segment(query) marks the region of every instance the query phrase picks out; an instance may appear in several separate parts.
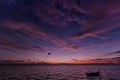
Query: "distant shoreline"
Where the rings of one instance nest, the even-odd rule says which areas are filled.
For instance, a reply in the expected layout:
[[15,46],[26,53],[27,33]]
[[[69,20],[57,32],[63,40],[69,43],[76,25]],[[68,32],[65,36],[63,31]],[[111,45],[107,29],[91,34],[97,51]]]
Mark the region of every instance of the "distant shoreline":
[[106,65],[111,66],[120,66],[120,64],[49,64],[45,63],[47,64],[0,64],[0,66],[45,66],[58,65],[94,65],[97,66],[95,65],[102,66],[108,66]]

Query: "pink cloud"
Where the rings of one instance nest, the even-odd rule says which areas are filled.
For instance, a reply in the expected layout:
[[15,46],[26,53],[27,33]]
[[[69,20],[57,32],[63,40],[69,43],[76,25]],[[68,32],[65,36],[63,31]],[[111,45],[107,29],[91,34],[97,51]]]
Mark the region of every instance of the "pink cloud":
[[69,45],[65,47],[62,49],[73,50],[79,50],[88,49],[94,47],[95,47],[95,45],[85,46],[72,45]]
[[18,44],[14,41],[8,38],[1,36],[0,37],[1,37],[0,41],[0,45],[3,46],[9,47],[11,50],[11,48],[14,49],[12,48],[16,49],[25,50],[27,49],[23,46]]
[[[67,40],[59,37],[51,33],[42,31],[42,29],[40,29],[40,27],[32,23],[26,22],[18,22],[11,20],[4,20],[1,22],[4,27],[10,31],[15,32],[13,33],[17,36],[14,38],[17,38],[21,40],[24,39],[22,40],[26,39],[28,40],[29,38],[29,41],[39,40],[40,39],[44,41],[46,43],[51,43],[58,46],[62,46],[68,44]],[[9,48],[9,49],[13,48],[11,49],[17,49],[25,51],[27,50],[32,51],[45,51],[41,45],[37,47],[32,47],[32,45],[27,44],[23,44],[16,42],[16,39],[12,38],[8,38],[4,33],[4,37],[2,34],[0,37],[1,37],[0,44],[1,45]],[[2,47],[1,49],[3,49]],[[5,48],[4,49],[5,51]]]
[[[31,40],[34,39],[41,39],[47,42],[49,42],[49,41],[57,45],[62,45],[66,44],[66,40],[58,37],[55,35],[54,34],[42,31],[42,29],[40,29],[40,27],[32,23],[24,22],[17,22],[10,20],[6,21],[3,21],[2,24],[8,28],[12,30],[14,30],[19,31],[17,30],[24,32]],[[22,37],[23,37],[23,35],[17,34],[17,36]]]
[[25,44],[21,44],[16,42],[15,40],[2,36],[0,36],[1,40],[0,38],[0,47],[1,45],[0,49],[2,50],[15,52],[16,50],[27,51],[46,51],[41,47],[36,47],[38,48],[34,47],[33,47],[29,45],[29,46]]

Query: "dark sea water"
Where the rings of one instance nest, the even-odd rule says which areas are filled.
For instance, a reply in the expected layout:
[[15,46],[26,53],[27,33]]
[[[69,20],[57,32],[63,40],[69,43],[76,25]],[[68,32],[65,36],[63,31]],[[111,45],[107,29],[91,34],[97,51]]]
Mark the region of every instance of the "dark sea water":
[[86,72],[93,72],[100,71],[101,75],[101,80],[120,80],[120,66],[111,66],[106,65],[102,66],[98,65],[42,65],[40,66],[0,66],[0,80],[99,80],[98,78],[94,78],[92,79],[86,78]]

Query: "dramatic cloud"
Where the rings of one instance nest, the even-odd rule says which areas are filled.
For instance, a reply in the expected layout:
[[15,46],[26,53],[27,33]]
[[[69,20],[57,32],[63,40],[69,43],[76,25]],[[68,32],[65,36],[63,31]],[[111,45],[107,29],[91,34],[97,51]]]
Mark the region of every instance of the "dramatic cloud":
[[43,31],[42,30],[39,25],[38,27],[36,24],[27,23],[23,22],[24,23],[20,23],[13,21],[5,21],[4,20],[3,25],[11,29],[16,31],[17,34],[18,32],[18,36],[21,35],[20,37],[24,36],[23,37],[25,38],[26,36],[28,38],[29,36],[29,39],[33,39],[36,38],[41,39],[45,41],[45,40],[49,40],[54,43],[59,44],[64,44],[64,40],[62,40],[54,35],[54,34]]
[[[21,40],[24,40],[26,43],[26,40],[30,41],[34,41],[35,39],[40,41],[41,40],[46,43],[49,43],[50,42],[57,45],[63,45],[65,44],[65,40],[58,37],[53,34],[46,32],[42,31],[37,25],[25,22],[19,23],[21,22],[9,21],[3,21],[2,23],[3,27],[1,28],[5,28],[6,26],[6,29],[4,30],[8,31],[9,31],[9,32],[1,31],[1,34],[5,33],[4,36],[0,36],[2,39],[0,41],[1,44],[0,45],[7,46],[9,46],[11,48],[15,48],[23,50],[27,49],[35,51],[35,50],[38,51],[43,51],[45,50],[41,47],[36,45],[34,47],[34,45],[32,46],[31,44],[27,44],[23,42],[24,43],[20,43],[16,42],[20,40],[15,39],[17,38]],[[9,33],[12,34],[14,34],[10,36],[13,38],[8,38]]]
[[[16,54],[20,51],[25,51],[22,53],[26,52],[26,53],[30,51],[31,55],[36,57],[36,55],[39,55],[39,57],[43,57],[42,53],[46,53],[50,51],[52,51],[58,55],[53,56],[55,57],[59,55],[59,53],[65,55],[65,53],[71,52],[71,53],[79,51],[88,52],[88,50],[92,53],[96,53],[96,54],[103,51],[108,52],[113,52],[114,47],[116,47],[116,51],[118,49],[119,45],[118,46],[120,39],[119,35],[120,33],[120,0],[68,0],[70,1],[62,0],[10,0],[0,0],[0,50],[3,55],[3,52],[5,57],[7,54],[5,55],[6,51],[10,53],[14,53]],[[107,48],[109,45],[112,49]],[[103,47],[105,47],[105,50],[103,50]],[[86,54],[87,56],[87,53],[83,53]],[[73,55],[76,56],[78,55]]]
[[[96,37],[98,38],[101,37],[99,38],[103,37],[98,35],[103,34],[111,30],[118,28],[120,28],[119,24],[120,18],[119,12],[120,13],[119,7],[120,7],[118,3],[120,3],[118,0],[115,2],[114,2],[111,0],[109,2],[105,2],[104,5],[100,3],[94,2],[90,2],[93,4],[90,4],[91,6],[89,10],[88,9],[88,13],[90,12],[92,16],[93,14],[94,18],[88,20],[88,19],[85,21],[89,23],[83,23],[86,24],[90,24],[86,26],[82,26],[84,27],[84,29],[81,33],[81,31],[77,33],[77,34],[73,36],[73,39],[82,39],[90,36],[91,37]],[[105,6],[104,7],[104,9],[102,9],[101,5]],[[92,8],[94,9],[91,9]]]

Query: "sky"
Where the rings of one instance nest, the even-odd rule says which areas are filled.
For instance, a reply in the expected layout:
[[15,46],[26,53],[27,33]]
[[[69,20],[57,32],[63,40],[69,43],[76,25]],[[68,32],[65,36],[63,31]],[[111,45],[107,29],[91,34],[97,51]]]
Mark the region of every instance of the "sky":
[[120,4],[120,0],[65,0],[0,0],[0,62],[33,62],[37,62],[60,63],[105,63],[103,62],[110,63],[120,63]]

